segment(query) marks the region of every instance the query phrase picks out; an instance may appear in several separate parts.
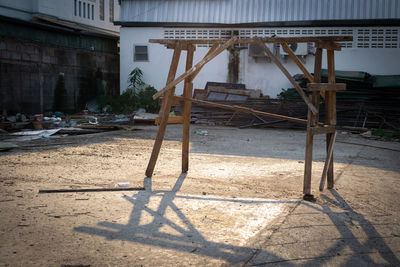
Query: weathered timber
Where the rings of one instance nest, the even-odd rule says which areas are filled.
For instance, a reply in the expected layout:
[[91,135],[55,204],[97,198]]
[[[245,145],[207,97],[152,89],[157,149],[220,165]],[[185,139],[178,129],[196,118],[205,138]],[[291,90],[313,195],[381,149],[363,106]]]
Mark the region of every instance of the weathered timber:
[[[157,134],[150,159],[146,171],[146,176],[151,177],[153,173],[155,166],[164,137],[165,132],[172,103],[174,94],[174,88],[169,91],[163,96],[165,96],[162,102],[162,105],[160,109],[159,115],[161,119]],[[174,80],[176,73],[180,57],[181,51],[180,47],[176,46],[171,62],[170,68],[167,80],[167,84]]]
[[167,83],[166,87],[159,91],[155,94],[153,95],[153,99],[157,99],[159,97],[167,91],[174,87],[182,81],[187,77],[193,75],[194,73],[198,73],[198,72],[203,66],[222,52],[227,48],[233,44],[234,44],[238,37],[234,36],[226,42],[204,58],[193,67],[174,80],[172,81]]
[[346,84],[344,83],[338,83],[334,84],[326,83],[310,83],[308,84],[307,85],[307,90],[310,91],[345,91],[346,89]]
[[269,57],[277,66],[283,73],[292,84],[303,100],[314,114],[318,113],[318,111],[315,106],[311,103],[309,99],[305,94],[302,89],[297,83],[287,70],[282,64],[273,54],[269,49],[259,38],[255,37],[254,38],[254,39],[259,46],[264,50]]
[[288,43],[281,43],[281,45],[283,48],[289,55],[292,59],[302,71],[308,79],[310,83],[312,83],[314,82],[314,78],[313,77],[304,66],[300,61],[297,56],[296,56],[292,50],[287,44]]
[[322,191],[323,191],[328,171],[328,167],[329,167],[333,157],[333,149],[337,134],[337,133],[335,130],[333,134],[328,145],[327,157],[324,166],[323,172],[321,178],[319,190]]
[[[353,41],[353,36],[305,36],[303,37],[273,37],[259,38],[262,42],[267,43],[306,43],[310,42],[331,41],[338,42]],[[183,43],[197,44],[214,44],[216,43],[221,44],[225,43],[228,39],[183,39],[178,41]],[[152,43],[165,44],[163,45],[173,44],[177,41],[173,39],[150,39],[149,42]],[[235,41],[234,44],[241,44],[256,43],[253,38],[240,38]]]
[[243,107],[235,105],[231,106],[231,105],[220,104],[208,101],[201,100],[190,98],[175,96],[178,100],[189,101],[205,105],[214,106],[223,109],[228,109],[237,111],[250,114],[256,114],[269,117],[291,121],[303,124],[307,123],[307,120],[276,114],[264,112],[245,107]]
[[[183,121],[182,144],[182,173],[187,172],[189,165],[189,147],[190,129],[191,107],[191,102],[187,101],[182,102],[183,106]],[[193,89],[193,75],[189,76],[185,79],[183,96],[187,97],[191,97]],[[193,63],[193,59],[195,47],[193,44],[191,47],[192,48],[187,50],[186,67],[186,71],[192,68]],[[213,53],[213,46],[208,53]],[[216,49],[216,45],[214,49]]]

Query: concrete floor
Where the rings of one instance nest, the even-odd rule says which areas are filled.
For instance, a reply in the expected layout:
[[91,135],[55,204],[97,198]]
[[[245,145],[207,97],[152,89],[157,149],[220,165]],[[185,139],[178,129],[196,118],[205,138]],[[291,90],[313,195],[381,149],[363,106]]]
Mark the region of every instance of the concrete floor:
[[[319,193],[318,188],[325,152],[324,136],[317,136],[315,141],[312,190],[317,199],[315,203],[302,201],[302,183],[304,168],[305,131],[262,129],[242,129],[193,125],[191,131],[190,169],[188,174],[180,174],[180,138],[182,129],[180,125],[170,125],[167,130],[166,138],[152,179],[143,178],[157,128],[152,126],[137,127],[138,131],[121,131],[19,143],[21,148],[0,154],[0,264],[14,266],[86,265],[97,266],[155,266],[188,265],[205,266],[232,265],[261,266],[275,264],[291,266],[343,265],[348,266],[400,266],[400,259],[400,158],[400,143],[369,140],[356,135],[339,133],[335,149],[335,188]],[[38,194],[38,189],[109,186],[128,181],[134,186],[146,184],[147,190],[135,192],[76,193],[58,194]],[[197,130],[207,130],[208,136],[196,134]]]

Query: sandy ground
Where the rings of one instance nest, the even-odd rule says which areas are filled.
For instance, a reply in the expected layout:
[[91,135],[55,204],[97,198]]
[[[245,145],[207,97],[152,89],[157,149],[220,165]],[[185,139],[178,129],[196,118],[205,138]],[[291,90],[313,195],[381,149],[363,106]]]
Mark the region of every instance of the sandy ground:
[[[336,182],[334,190],[317,191],[323,166],[325,144],[321,135],[315,139],[312,190],[318,201],[311,203],[302,200],[302,183],[304,167],[305,132],[288,130],[242,129],[193,125],[191,132],[190,171],[181,175],[180,141],[182,129],[180,125],[170,125],[153,176],[151,180],[144,176],[157,128],[152,126],[139,126],[133,131],[118,131],[96,134],[47,139],[19,143],[20,148],[0,153],[0,263],[5,266],[200,266],[236,265],[259,266],[274,264],[293,266],[303,265],[310,266],[328,265],[364,266],[373,265],[400,266],[400,143],[369,140],[355,135],[339,133],[335,150],[335,170]],[[147,186],[145,191],[38,194],[39,189],[112,187],[119,182],[130,182],[132,186]],[[208,136],[195,134],[195,130],[208,130]]]

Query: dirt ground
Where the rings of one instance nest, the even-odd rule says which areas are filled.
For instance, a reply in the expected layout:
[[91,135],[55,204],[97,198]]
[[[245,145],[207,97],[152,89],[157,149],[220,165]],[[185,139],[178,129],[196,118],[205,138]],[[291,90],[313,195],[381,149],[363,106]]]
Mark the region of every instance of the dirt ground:
[[[314,203],[302,201],[302,184],[304,168],[305,131],[262,129],[242,129],[196,125],[191,128],[190,168],[188,174],[181,174],[181,125],[170,125],[152,179],[144,177],[157,129],[153,126],[137,126],[135,130],[65,137],[58,139],[43,139],[18,143],[20,147],[8,152],[0,152],[0,263],[5,266],[203,266],[233,265],[260,266],[271,264],[294,266],[344,265],[349,266],[400,266],[400,143],[371,140],[346,133],[339,133],[335,149],[335,188],[319,193],[318,188],[325,155],[324,136],[317,136],[315,141],[312,190],[318,201]],[[130,182],[131,186],[146,186],[146,190],[134,191],[38,194],[39,189],[113,187],[119,182]],[[195,134],[196,130],[207,130],[209,135]]]

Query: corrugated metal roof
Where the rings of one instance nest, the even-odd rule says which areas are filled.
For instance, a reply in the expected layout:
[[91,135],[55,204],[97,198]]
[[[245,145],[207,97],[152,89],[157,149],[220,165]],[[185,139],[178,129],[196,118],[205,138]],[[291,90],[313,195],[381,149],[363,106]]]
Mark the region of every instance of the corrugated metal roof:
[[375,19],[400,19],[400,0],[123,0],[120,11],[120,21],[125,22],[176,22],[199,23],[220,23],[229,24],[246,23],[269,22],[292,21],[325,20],[352,20]]

